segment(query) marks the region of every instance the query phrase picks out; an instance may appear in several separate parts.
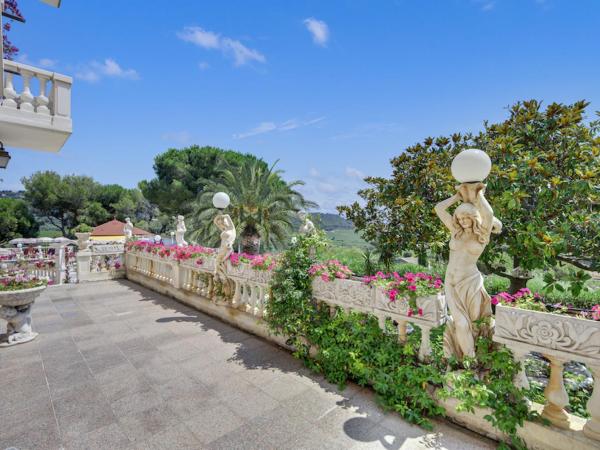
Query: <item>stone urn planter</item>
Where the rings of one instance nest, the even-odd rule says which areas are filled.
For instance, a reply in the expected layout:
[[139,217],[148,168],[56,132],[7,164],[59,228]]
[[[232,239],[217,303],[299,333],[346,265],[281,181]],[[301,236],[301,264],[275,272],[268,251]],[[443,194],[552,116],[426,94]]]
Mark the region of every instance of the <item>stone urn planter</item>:
[[92,233],[88,232],[76,232],[75,234],[77,238],[77,243],[80,251],[81,250],[87,250],[89,243],[89,239]]
[[[516,359],[522,361],[529,352],[538,352],[550,361],[550,377],[545,391],[546,403],[542,415],[558,427],[568,429],[570,419],[564,408],[568,405],[569,399],[563,382],[563,370],[565,362],[574,361],[583,363],[592,371],[596,384],[600,378],[600,322],[571,316],[546,312],[528,310],[501,305],[496,305],[494,341],[504,344],[511,349]],[[583,428],[584,435],[600,441],[600,387],[596,385],[587,406],[588,411],[592,417]],[[528,382],[523,371],[514,382],[519,386],[527,388]]]
[[45,285],[27,289],[8,291],[0,291],[0,318],[7,321],[7,334],[5,339],[0,338],[0,347],[6,347],[31,341],[36,338],[38,334],[32,330],[31,309],[36,298],[46,289]]

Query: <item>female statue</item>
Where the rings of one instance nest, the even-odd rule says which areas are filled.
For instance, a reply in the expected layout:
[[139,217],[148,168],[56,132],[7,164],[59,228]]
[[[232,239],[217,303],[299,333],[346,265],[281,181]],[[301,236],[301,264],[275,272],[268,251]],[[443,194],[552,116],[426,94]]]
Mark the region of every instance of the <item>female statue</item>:
[[[451,316],[448,320],[444,336],[444,352],[446,356],[455,356],[461,360],[464,356],[475,357],[475,342],[478,337],[490,335],[492,323],[478,325],[473,322],[492,316],[490,297],[484,288],[483,277],[477,267],[477,262],[489,241],[491,232],[500,233],[502,224],[493,214],[493,210],[484,196],[486,185],[480,183],[464,183],[458,186],[456,194],[436,205],[435,212],[451,233],[449,262],[447,267],[445,281],[445,295]],[[459,201],[463,201],[451,216],[446,209]]]
[[129,217],[125,218],[126,222],[124,226],[124,233],[126,241],[128,241],[132,239],[133,235],[134,227]]
[[297,213],[298,217],[302,222],[299,229],[299,234],[304,235],[308,235],[312,234],[315,230],[315,227],[313,223],[309,218],[306,212],[302,211],[301,211]]
[[220,214],[215,217],[214,223],[221,231],[220,237],[221,241],[216,258],[215,276],[224,283],[227,279],[226,272],[226,264],[227,260],[233,251],[233,245],[236,238],[236,230],[231,217],[227,214]]
[[187,231],[186,226],[184,220],[184,216],[180,215],[177,216],[177,221],[175,237],[177,246],[181,247],[187,245],[187,243],[184,238],[185,232]]

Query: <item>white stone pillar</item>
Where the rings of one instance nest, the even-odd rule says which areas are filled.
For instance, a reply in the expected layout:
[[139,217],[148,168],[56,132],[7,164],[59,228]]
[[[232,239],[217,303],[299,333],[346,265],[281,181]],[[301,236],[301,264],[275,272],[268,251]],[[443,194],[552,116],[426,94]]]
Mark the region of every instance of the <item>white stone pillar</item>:
[[427,326],[421,325],[421,340],[418,357],[419,357],[419,360],[424,361],[428,359],[432,352],[430,337],[431,328]]
[[544,355],[550,362],[550,376],[544,394],[547,401],[542,413],[542,417],[546,418],[554,425],[560,428],[569,429],[569,418],[564,408],[570,402],[564,385],[563,374],[564,362],[555,357]]
[[87,250],[82,250],[77,252],[76,256],[77,264],[77,272],[78,282],[84,282],[90,280],[90,267],[91,263],[92,255],[91,251]]
[[587,404],[587,409],[591,416],[584,426],[583,431],[584,434],[591,439],[600,440],[600,367],[596,366],[597,367],[589,367],[593,374],[594,382],[594,386],[592,395]]

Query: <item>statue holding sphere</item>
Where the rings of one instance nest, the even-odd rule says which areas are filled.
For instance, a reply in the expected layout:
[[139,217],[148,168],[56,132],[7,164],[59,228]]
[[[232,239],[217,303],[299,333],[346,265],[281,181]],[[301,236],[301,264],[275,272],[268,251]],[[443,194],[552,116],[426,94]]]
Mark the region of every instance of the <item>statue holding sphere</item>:
[[[491,233],[500,233],[502,224],[494,215],[492,208],[485,197],[486,186],[482,181],[488,176],[491,169],[491,162],[486,153],[477,149],[467,149],[458,154],[452,162],[452,174],[461,184],[456,187],[456,194],[436,205],[435,212],[450,232],[450,253],[445,279],[445,294],[450,314],[444,336],[444,352],[447,357],[454,356],[461,360],[464,356],[475,357],[475,342],[479,336],[489,336],[493,325],[491,317],[492,313],[490,298],[484,287],[483,278],[477,267],[477,261],[489,242]],[[452,215],[446,210],[455,203],[460,203]]]

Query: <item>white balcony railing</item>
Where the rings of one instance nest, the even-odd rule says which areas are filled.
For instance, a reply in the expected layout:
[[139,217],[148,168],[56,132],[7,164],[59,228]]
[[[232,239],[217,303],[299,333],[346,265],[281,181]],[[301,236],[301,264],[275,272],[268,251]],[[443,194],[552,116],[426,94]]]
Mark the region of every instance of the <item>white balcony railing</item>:
[[4,80],[0,110],[0,139],[6,147],[16,147],[55,152],[60,150],[72,132],[71,105],[71,94],[72,78],[67,76],[8,60],[4,60]]

